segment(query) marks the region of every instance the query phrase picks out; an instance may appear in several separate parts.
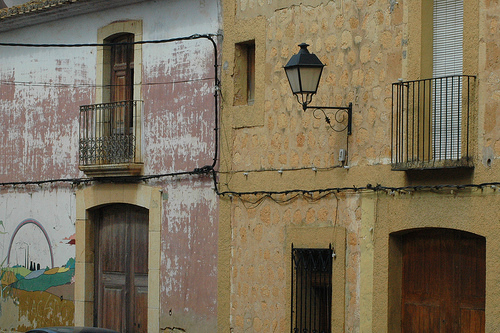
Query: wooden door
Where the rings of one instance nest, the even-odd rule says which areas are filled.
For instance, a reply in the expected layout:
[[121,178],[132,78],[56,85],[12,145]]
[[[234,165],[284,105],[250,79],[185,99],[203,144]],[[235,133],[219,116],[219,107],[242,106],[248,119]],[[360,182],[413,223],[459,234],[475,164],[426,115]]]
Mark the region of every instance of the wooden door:
[[426,332],[433,333],[457,332],[466,333],[477,333],[485,331],[484,323],[485,295],[485,238],[463,232],[441,229],[427,229],[406,234],[403,238],[403,270],[402,293],[402,333]]
[[116,204],[102,207],[97,213],[95,245],[95,272],[96,276],[95,307],[96,321],[97,326],[112,329],[121,332],[147,332],[148,258],[148,213],[147,209],[135,206],[123,204]]
[[[122,43],[132,43],[135,37],[131,34],[124,34],[112,40],[111,53],[111,102],[133,101],[133,84],[134,62],[134,48],[133,44],[119,44]],[[130,103],[120,103],[115,109],[112,119],[112,123],[113,134],[130,134],[133,120],[132,113],[133,111]]]

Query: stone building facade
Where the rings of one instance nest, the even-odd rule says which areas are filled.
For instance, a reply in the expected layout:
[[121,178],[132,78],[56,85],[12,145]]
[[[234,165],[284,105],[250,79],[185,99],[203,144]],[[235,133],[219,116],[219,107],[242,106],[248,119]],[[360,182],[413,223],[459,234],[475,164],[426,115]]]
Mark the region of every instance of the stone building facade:
[[[437,28],[433,28],[433,18],[438,19],[441,1],[414,0],[394,1],[273,1],[223,0],[224,44],[222,62],[223,102],[221,116],[221,133],[219,259],[219,332],[293,332],[297,299],[292,284],[297,268],[292,260],[292,248],[333,248],[330,326],[332,332],[400,332],[407,324],[419,331],[444,327],[473,332],[496,332],[499,327],[498,271],[500,256],[498,224],[500,220],[498,185],[499,179],[500,133],[497,95],[500,69],[497,35],[500,5],[493,1],[451,1],[459,5],[462,13],[455,26],[461,27],[458,57],[461,68],[456,73],[459,93],[440,89],[440,95],[456,99],[462,111],[458,125],[436,120],[437,98],[432,96],[425,102],[423,83],[434,93],[438,91],[436,50]],[[283,68],[303,41],[325,65],[317,93],[313,98],[312,105],[345,107],[353,103],[352,136],[341,130],[346,126],[346,115],[330,115],[334,129],[328,126],[321,111],[303,110],[292,94]],[[419,257],[410,249],[417,241],[423,249],[431,248],[443,259],[447,250],[431,245],[448,241],[454,249],[448,258],[469,258],[474,272],[450,273],[456,281],[471,281],[472,290],[449,288],[452,300],[439,298],[441,308],[416,302],[412,299],[420,282],[413,281],[417,263],[427,279],[447,291],[446,283],[424,269],[440,265],[435,258]],[[458,128],[459,156],[437,156],[439,149],[436,128]],[[442,316],[450,303],[462,304],[453,310],[453,319]],[[408,319],[416,314],[431,326],[426,328]],[[477,303],[455,300],[465,293]],[[479,243],[469,248],[465,239]],[[348,156],[339,160],[341,149]]]

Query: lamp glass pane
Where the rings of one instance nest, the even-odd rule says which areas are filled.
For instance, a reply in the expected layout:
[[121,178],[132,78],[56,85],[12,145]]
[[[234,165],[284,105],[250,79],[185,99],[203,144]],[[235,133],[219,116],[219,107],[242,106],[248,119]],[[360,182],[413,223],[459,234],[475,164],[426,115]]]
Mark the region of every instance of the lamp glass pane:
[[316,92],[322,71],[322,67],[304,67],[300,68],[300,78],[302,86],[302,92],[305,92],[316,93]]
[[295,68],[286,68],[286,70],[285,71],[289,81],[293,94],[300,92],[300,87],[299,72],[297,67],[293,67]]

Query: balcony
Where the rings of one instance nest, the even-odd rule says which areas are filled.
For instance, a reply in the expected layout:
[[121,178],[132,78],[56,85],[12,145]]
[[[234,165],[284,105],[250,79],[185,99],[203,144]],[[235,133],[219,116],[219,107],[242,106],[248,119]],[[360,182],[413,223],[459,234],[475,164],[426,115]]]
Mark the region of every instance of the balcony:
[[475,107],[475,76],[458,75],[445,77],[393,83],[392,88],[391,147],[392,170],[415,170],[449,168],[473,168],[471,154],[470,139],[472,131],[472,119]]
[[102,177],[139,175],[142,171],[140,139],[140,132],[141,124],[140,120],[142,101],[123,101],[119,102],[80,106],[79,168],[89,176]]

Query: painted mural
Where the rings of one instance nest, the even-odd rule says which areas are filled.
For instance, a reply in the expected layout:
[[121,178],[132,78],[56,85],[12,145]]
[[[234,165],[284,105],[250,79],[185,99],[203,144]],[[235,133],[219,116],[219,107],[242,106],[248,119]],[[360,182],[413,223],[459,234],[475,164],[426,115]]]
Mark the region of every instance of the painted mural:
[[[0,326],[15,331],[23,332],[31,328],[47,326],[60,326],[73,325],[74,311],[74,288],[75,258],[70,258],[63,265],[55,266],[51,243],[49,235],[41,223],[33,219],[27,219],[18,224],[11,234],[5,231],[4,223],[0,220],[0,235],[10,234],[10,239],[6,257],[2,260],[0,268],[1,296],[0,302],[1,320]],[[61,239],[61,243],[74,245],[74,235]]]

